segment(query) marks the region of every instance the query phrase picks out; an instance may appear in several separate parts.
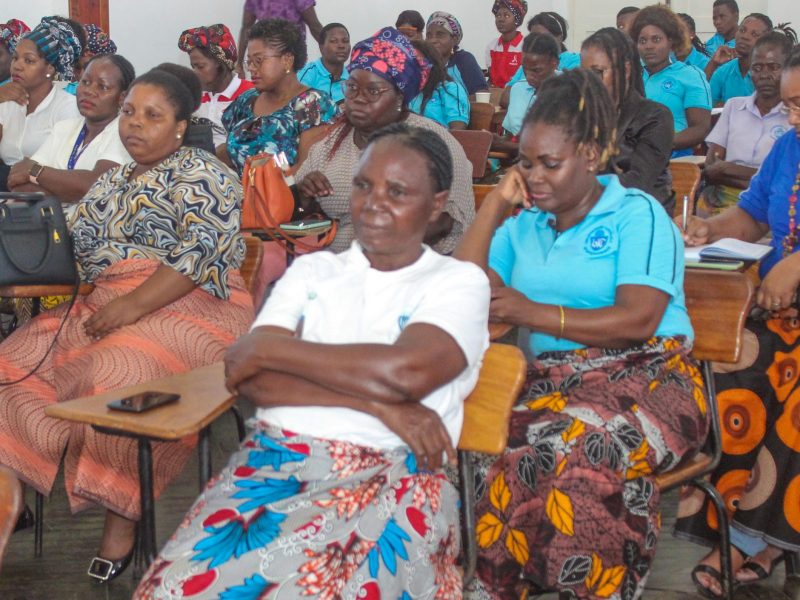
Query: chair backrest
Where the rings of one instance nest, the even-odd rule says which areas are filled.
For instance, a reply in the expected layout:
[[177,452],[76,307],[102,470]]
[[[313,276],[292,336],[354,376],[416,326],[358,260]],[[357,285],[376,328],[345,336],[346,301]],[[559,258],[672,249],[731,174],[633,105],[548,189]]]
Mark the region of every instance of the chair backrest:
[[472,175],[473,179],[483,177],[486,170],[486,166],[493,137],[489,131],[475,130],[451,130],[450,132],[453,136],[462,146],[468,159],[472,165]]
[[670,161],[670,169],[672,177],[672,188],[675,192],[676,200],[673,216],[678,216],[683,214],[683,200],[685,196],[689,202],[687,214],[693,214],[696,196],[701,177],[701,171],[697,165],[690,163]]
[[526,360],[521,350],[517,347],[505,344],[491,344],[484,356],[479,378],[475,388],[465,401],[464,422],[458,446],[459,450],[472,451],[495,455],[501,453],[506,446],[511,409],[520,392],[526,376]]
[[745,320],[752,305],[754,293],[753,283],[744,273],[716,271],[701,269],[686,269],[684,287],[688,312],[695,332],[695,339],[692,354],[697,360],[725,362],[737,362],[740,354]]
[[472,101],[470,104],[470,119],[468,127],[469,130],[484,130],[489,131],[491,128],[492,120],[495,113],[495,108],[493,104],[489,103]]
[[261,265],[263,257],[263,241],[258,237],[246,235],[244,238],[246,246],[246,253],[245,258],[240,268],[240,272],[247,288],[252,294],[253,286],[255,279],[255,275],[258,271]]
[[490,97],[490,103],[494,106],[499,106],[500,100],[502,95],[505,88],[501,87],[489,87]]
[[473,190],[475,201],[475,209],[476,213],[480,208],[486,196],[494,189],[495,185],[481,184],[473,184]]

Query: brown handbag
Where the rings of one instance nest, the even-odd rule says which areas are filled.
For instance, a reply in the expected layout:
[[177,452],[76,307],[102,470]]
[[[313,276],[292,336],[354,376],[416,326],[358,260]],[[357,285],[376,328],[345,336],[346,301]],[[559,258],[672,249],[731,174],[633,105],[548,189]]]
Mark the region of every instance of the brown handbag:
[[274,156],[268,153],[262,153],[247,158],[242,177],[243,194],[241,230],[256,230],[264,233],[272,240],[278,243],[290,254],[297,254],[297,248],[307,251],[314,251],[323,248],[331,243],[335,237],[338,225],[334,220],[330,230],[319,236],[315,243],[304,242],[296,235],[291,235],[280,229],[280,225],[290,222],[295,210],[295,200],[284,174]]

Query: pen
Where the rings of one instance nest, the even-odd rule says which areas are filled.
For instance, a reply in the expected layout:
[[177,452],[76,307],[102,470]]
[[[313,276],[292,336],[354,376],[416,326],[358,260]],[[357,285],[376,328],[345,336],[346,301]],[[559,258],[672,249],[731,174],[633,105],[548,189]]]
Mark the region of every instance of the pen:
[[684,195],[683,197],[682,218],[682,231],[685,233],[687,229],[688,211],[688,196]]

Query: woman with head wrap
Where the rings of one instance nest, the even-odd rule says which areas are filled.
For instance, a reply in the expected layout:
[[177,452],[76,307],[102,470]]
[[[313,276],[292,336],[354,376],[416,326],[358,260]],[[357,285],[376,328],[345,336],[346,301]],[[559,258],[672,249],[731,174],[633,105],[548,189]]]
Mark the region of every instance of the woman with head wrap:
[[492,87],[503,87],[512,78],[521,65],[522,61],[522,52],[523,36],[518,30],[527,11],[527,2],[523,0],[496,0],[491,10],[495,17],[495,24],[500,36],[491,40],[486,49],[486,61],[489,72],[489,82]]
[[189,55],[191,67],[202,84],[203,91],[200,108],[194,113],[195,116],[209,119],[213,125],[213,141],[215,147],[225,143],[226,132],[222,122],[222,115],[231,103],[243,93],[253,87],[253,83],[240,78],[235,71],[238,55],[236,44],[230,31],[224,24],[217,24],[206,27],[198,27],[185,30],[179,38],[178,47]]
[[12,56],[19,40],[22,36],[30,31],[29,27],[23,22],[17,19],[11,19],[6,23],[0,23],[0,87],[10,81],[10,69]]
[[83,72],[91,59],[96,56],[116,54],[117,50],[116,44],[111,40],[107,33],[94,24],[82,25],[86,40],[83,52],[74,70],[74,80],[65,87],[65,91],[75,95],[80,80]]
[[[445,142],[453,158],[454,176],[450,194],[441,216],[429,226],[425,242],[441,253],[450,254],[474,216],[474,198],[472,190],[471,167],[461,146],[442,125],[408,111],[408,105],[419,93],[428,79],[430,64],[397,29],[386,27],[374,36],[355,45],[348,68],[351,77],[344,83],[344,116],[323,138],[311,146],[296,175],[301,193],[309,205],[306,210],[319,210],[339,222],[339,229],[330,249],[337,253],[348,249],[356,236],[350,216],[350,197],[353,184],[352,175],[371,134],[382,127],[392,123],[404,121],[410,125],[432,130]],[[301,156],[305,146],[301,139]]]
[[[12,81],[28,93],[27,106],[13,101],[0,102],[0,160],[10,166],[27,156],[31,156],[52,132],[54,124],[61,120],[80,116],[74,97],[52,83],[57,78],[68,81],[72,79],[74,67],[82,52],[83,47],[72,26],[64,19],[46,16],[37,27],[18,42],[13,55],[11,69]],[[0,173],[0,190],[7,190],[7,173]]]
[[409,110],[435,121],[449,129],[466,130],[470,119],[470,104],[468,95],[463,86],[455,81],[449,76],[439,52],[430,44],[422,40],[414,40],[412,44],[416,50],[422,54],[431,65],[429,76],[421,91],[409,104]]
[[458,47],[463,37],[463,31],[459,22],[452,14],[441,11],[436,11],[429,17],[426,27],[426,41],[432,45],[439,53],[446,64],[448,75],[456,82],[466,89],[468,94],[473,95],[478,91],[488,90],[488,87],[484,75],[474,56],[469,52]]

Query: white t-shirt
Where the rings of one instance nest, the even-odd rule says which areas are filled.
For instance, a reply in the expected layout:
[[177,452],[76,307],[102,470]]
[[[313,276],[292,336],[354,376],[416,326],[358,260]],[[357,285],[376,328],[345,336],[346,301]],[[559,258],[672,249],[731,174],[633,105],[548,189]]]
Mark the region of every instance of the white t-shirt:
[[[356,241],[350,249],[339,254],[323,251],[299,257],[277,284],[253,326],[275,326],[295,331],[302,320],[302,340],[328,344],[353,344],[357,343],[394,344],[406,326],[415,323],[431,324],[447,332],[463,351],[468,366],[458,377],[429,394],[422,402],[440,416],[454,444],[458,442],[463,419],[463,401],[476,384],[483,354],[488,347],[488,313],[490,294],[488,278],[477,266],[438,254],[426,246],[422,255],[415,263],[399,270],[384,272],[372,268]],[[281,407],[257,410],[257,418],[288,430],[321,438],[341,440],[365,446],[388,449],[404,445],[403,441],[374,417],[351,409],[320,407]]]
[[224,112],[237,97],[246,90],[251,88],[252,84],[234,75],[231,81],[224,91],[219,93],[203,92],[202,101],[200,106],[194,114],[195,116],[209,119],[213,124],[213,139],[215,147],[225,143],[227,137],[227,133],[222,123],[222,116]]
[[[53,133],[34,154],[31,158],[42,165],[56,169],[66,170],[77,139],[84,125],[85,119],[81,117],[76,119],[69,119],[56,123],[53,129]],[[119,116],[106,126],[101,133],[96,136],[77,158],[74,169],[93,170],[97,162],[102,160],[109,161],[119,164],[127,164],[133,160],[126,150],[119,136]]]
[[8,165],[12,165],[26,157],[31,157],[51,134],[56,123],[63,120],[80,117],[75,96],[69,94],[57,86],[53,86],[51,91],[32,114],[26,116],[27,108],[12,101],[0,103],[0,124],[2,128],[2,137],[0,141],[0,158]]

